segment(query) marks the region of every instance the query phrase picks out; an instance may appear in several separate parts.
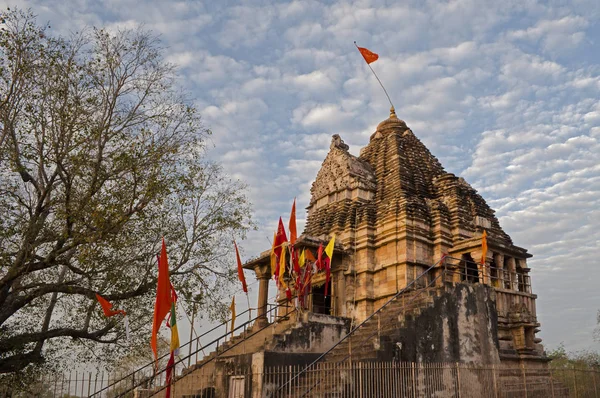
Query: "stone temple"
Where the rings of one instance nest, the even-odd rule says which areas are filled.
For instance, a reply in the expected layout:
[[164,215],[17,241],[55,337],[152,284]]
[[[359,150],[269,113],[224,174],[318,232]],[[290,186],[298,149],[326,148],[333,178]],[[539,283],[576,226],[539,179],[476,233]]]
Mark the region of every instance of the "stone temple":
[[[298,310],[281,294],[278,308],[267,302],[271,280],[270,249],[243,266],[254,271],[259,282],[258,317],[249,329],[229,341],[186,372],[176,384],[183,398],[200,389],[193,376],[198,372],[209,375],[211,391],[231,392],[234,381],[239,379],[246,396],[318,396],[314,394],[282,393],[266,377],[263,371],[272,366],[295,366],[319,362],[337,364],[343,361],[358,362],[457,363],[499,366],[510,369],[538,369],[537,385],[548,385],[548,360],[536,335],[540,326],[536,316],[536,295],[532,293],[527,259],[531,257],[527,250],[515,245],[483,198],[464,179],[447,172],[392,108],[389,118],[379,124],[358,157],[353,155],[339,135],[333,135],[329,151],[312,185],[305,230],[295,245],[298,250],[309,249],[314,254],[320,244],[326,244],[334,234],[336,242],[331,265],[330,293],[325,297],[325,274],[313,275],[312,289],[306,309]],[[348,374],[341,379],[347,387],[332,386],[330,392],[319,396],[351,396],[340,392],[358,389]],[[235,369],[252,369],[246,376],[236,376]],[[511,372],[504,374],[504,385],[510,385]],[[487,235],[487,250],[483,250],[483,233]],[[464,396],[484,396],[479,393]]]
[[[489,287],[486,294],[493,300],[493,345],[498,350],[488,360],[515,361],[543,359],[543,349],[536,335],[540,325],[537,320],[535,302],[537,296],[532,293],[527,258],[531,257],[527,250],[516,245],[500,226],[494,212],[485,201],[464,179],[447,172],[392,108],[390,117],[379,124],[358,157],[352,155],[340,135],[334,135],[327,155],[312,185],[306,226],[298,245],[314,248],[321,242],[327,242],[332,235],[336,235],[336,250],[332,263],[331,296],[323,299],[324,275],[317,275],[310,307],[313,312],[362,321],[445,256],[445,267],[452,270],[443,276],[456,282],[468,282]],[[266,288],[270,277],[269,252],[264,252],[259,258],[247,264],[262,282],[258,307],[266,305]],[[482,261],[482,234],[486,230],[488,247],[484,265]],[[442,357],[433,359],[464,360],[460,357]],[[417,283],[417,287],[423,287],[426,279]]]

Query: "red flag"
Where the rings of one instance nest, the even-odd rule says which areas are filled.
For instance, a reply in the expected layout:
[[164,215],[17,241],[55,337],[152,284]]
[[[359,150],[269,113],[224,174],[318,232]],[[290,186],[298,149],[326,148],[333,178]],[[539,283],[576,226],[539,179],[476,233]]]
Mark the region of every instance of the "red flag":
[[367,64],[369,64],[375,61],[379,58],[378,54],[372,52],[366,48],[358,47],[357,47],[359,51],[365,60]]
[[244,273],[243,271],[242,264],[236,242],[234,240],[235,252],[236,250],[237,267],[238,277],[242,284],[243,291],[248,294],[248,291]]
[[165,398],[170,398],[171,389],[171,385],[173,381],[174,358],[174,353],[172,350],[167,364],[166,371],[166,386]]
[[172,303],[171,288],[171,284],[169,278],[168,262],[165,242],[163,237],[161,252],[158,263],[158,269],[157,292],[154,311],[152,332],[151,339],[151,347],[156,360],[158,359],[157,346],[157,339],[158,331],[162,322],[170,311]]
[[275,267],[275,272],[274,276],[277,283],[279,280],[280,268],[282,252],[283,243],[287,242],[287,238],[281,216],[279,220],[278,229],[275,238],[274,244],[274,248],[273,250],[276,257],[277,262],[278,266]]
[[119,314],[126,315],[126,312],[123,310],[112,310],[112,304],[108,301],[98,294],[96,292],[96,297],[100,304],[102,308],[105,315],[105,316],[110,317],[115,316],[113,315]]
[[278,228],[275,241],[275,248],[274,250],[277,257],[279,258],[281,257],[282,245],[283,243],[288,241],[287,238],[285,230],[281,217],[280,216]]
[[328,258],[326,258],[324,262],[324,266],[326,274],[326,279],[324,292],[325,298],[328,294],[328,287],[330,279],[331,272],[330,263],[330,259]]
[[290,216],[289,224],[290,238],[290,242],[292,245],[296,243],[297,238],[296,217],[296,199],[294,199],[294,200]]
[[321,243],[318,249],[316,265],[318,270],[322,270],[324,267],[322,256],[324,249],[322,244]]

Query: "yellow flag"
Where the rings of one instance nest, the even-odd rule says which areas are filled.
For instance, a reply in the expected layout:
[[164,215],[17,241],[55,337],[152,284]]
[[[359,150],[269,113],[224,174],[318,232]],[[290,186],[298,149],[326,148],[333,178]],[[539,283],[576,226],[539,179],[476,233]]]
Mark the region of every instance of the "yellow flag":
[[305,249],[303,249],[299,257],[298,261],[299,267],[303,267],[305,263]]
[[325,249],[325,252],[326,254],[329,258],[331,261],[332,257],[334,248],[335,240],[335,235],[333,235],[333,236],[328,244]]
[[235,296],[233,296],[232,302],[230,307],[231,315],[231,337],[233,337],[234,330],[235,326],[236,313],[235,308]]
[[284,280],[284,276],[286,264],[286,256],[288,248],[287,242],[283,242],[285,243],[282,243],[282,249],[280,258],[279,279],[280,286],[284,289],[286,289],[287,285]]
[[485,230],[484,229],[482,236],[482,256],[481,263],[484,264],[485,264],[486,260],[488,247],[487,244],[487,234]]

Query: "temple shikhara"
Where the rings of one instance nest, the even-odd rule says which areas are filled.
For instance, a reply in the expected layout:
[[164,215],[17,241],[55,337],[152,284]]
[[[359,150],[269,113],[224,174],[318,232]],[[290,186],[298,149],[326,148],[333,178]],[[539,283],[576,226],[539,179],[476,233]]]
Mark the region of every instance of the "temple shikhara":
[[[339,135],[333,135],[329,151],[312,185],[305,229],[294,244],[294,251],[314,260],[335,235],[335,244],[325,272],[312,270],[308,259],[301,273],[313,272],[309,285],[304,283],[300,292],[292,260],[281,266],[270,247],[243,267],[253,271],[259,281],[258,317],[196,365],[189,367],[173,386],[174,396],[212,396],[198,393],[242,397],[297,396],[341,397],[350,396],[389,396],[383,392],[389,386],[390,396],[444,396],[441,391],[462,390],[462,396],[510,396],[490,394],[492,384],[496,392],[509,393],[526,367],[528,382],[543,386],[553,384],[541,342],[536,335],[540,327],[536,314],[536,295],[532,292],[527,259],[531,257],[527,250],[516,245],[500,225],[493,209],[464,179],[446,171],[402,119],[398,119],[392,107],[390,117],[378,124],[367,145],[355,157]],[[409,362],[413,372],[381,373],[381,379],[391,383],[386,387],[364,387],[378,375],[365,371],[378,364],[389,370]],[[429,377],[419,366],[451,363],[456,369]],[[493,378],[460,368],[459,364],[491,367]],[[279,269],[277,303],[268,298],[274,271]],[[290,369],[277,375],[266,369]],[[393,374],[403,375],[400,382]]]

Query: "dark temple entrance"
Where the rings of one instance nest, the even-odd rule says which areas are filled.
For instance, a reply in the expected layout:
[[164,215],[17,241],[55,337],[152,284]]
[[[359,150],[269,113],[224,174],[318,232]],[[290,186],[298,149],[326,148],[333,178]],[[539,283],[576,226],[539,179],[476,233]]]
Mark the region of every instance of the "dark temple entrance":
[[331,315],[331,280],[328,287],[328,294],[329,295],[325,296],[325,284],[317,287],[312,287],[312,312],[322,314]]

